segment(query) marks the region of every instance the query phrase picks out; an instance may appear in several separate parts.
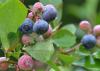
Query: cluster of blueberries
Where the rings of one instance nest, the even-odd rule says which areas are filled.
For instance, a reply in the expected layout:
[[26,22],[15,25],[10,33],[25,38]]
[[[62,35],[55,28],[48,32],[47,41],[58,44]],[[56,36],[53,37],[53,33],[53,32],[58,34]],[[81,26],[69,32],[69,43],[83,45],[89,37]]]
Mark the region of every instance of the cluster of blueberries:
[[[20,24],[19,31],[23,34],[22,37],[22,43],[25,45],[29,45],[31,39],[29,34],[35,33],[36,34],[40,36],[41,35],[45,37],[45,36],[48,37],[50,36],[52,32],[52,28],[50,24],[49,23],[53,21],[57,16],[57,12],[55,7],[51,4],[45,5],[45,6],[40,2],[36,2],[32,7],[32,8],[28,14],[27,17],[21,25]],[[20,69],[26,71],[35,71],[33,68],[34,65],[39,67],[40,65],[40,68],[42,63],[38,62],[40,61],[33,60],[31,56],[30,57],[27,53],[23,55],[18,59],[18,65],[14,66],[17,68],[15,69]],[[8,61],[6,57],[0,57],[0,71],[2,70],[3,71],[7,71],[9,66],[9,65]],[[15,70],[18,71],[20,70]]]
[[42,35],[48,31],[49,27],[49,23],[55,19],[57,15],[57,12],[55,8],[52,4],[49,4],[45,6],[43,6],[43,4],[39,2],[38,2],[34,4],[32,9],[30,13],[29,13],[27,17],[23,23],[20,27],[21,28],[19,28],[22,33],[27,34],[34,32],[35,33],[39,35]]
[[[31,41],[29,40],[31,39],[29,35],[27,34],[31,34],[34,33],[40,36],[42,35],[45,39],[45,37],[50,37],[52,33],[52,28],[50,24],[49,23],[53,21],[57,16],[57,12],[55,7],[51,4],[49,4],[45,6],[41,3],[40,2],[36,2],[33,6],[31,10],[28,14],[26,19],[25,20],[19,28],[20,32],[24,33],[23,34],[22,37],[22,43],[25,45],[29,45]],[[18,60],[18,66],[21,70],[25,70],[26,71],[30,70],[34,71],[34,65],[39,67],[40,65],[41,67],[41,63],[37,61],[32,59],[32,57],[27,54],[25,54],[21,56]]]
[[[30,12],[27,17],[23,23],[19,28],[20,31],[24,34],[22,38],[22,41],[24,45],[26,45],[30,42],[25,42],[27,41],[31,38],[26,35],[27,34],[36,33],[37,35],[50,36],[52,32],[52,28],[50,24],[49,23],[54,20],[57,16],[57,12],[54,6],[50,4],[49,4],[45,6],[41,3],[39,2],[38,2],[34,4]],[[96,46],[94,45],[98,44],[100,47],[100,25],[96,25],[92,30],[92,24],[91,26],[90,22],[86,21],[81,21],[79,25],[80,29],[86,32],[87,34],[83,36],[83,38],[81,40],[82,45],[87,49],[91,49],[92,48]],[[18,61],[18,65],[21,70],[27,70],[25,71],[29,70],[33,70],[34,64],[36,65],[38,63],[34,63],[34,61],[31,56],[27,55],[29,54],[25,54],[21,56]]]
[[87,34],[83,36],[82,40],[81,41],[82,45],[87,49],[91,49],[91,48],[95,47],[96,43],[99,48],[100,46],[100,25],[97,25],[92,28],[92,26],[89,21],[81,21],[79,25],[80,29],[86,32]]

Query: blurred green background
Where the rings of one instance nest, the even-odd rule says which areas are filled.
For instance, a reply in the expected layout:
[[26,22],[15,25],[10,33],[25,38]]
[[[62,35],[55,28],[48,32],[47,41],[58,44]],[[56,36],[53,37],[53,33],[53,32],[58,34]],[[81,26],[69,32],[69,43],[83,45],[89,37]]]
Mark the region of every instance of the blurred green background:
[[[59,21],[62,22],[64,23],[62,24],[68,24],[73,23],[77,25],[81,20],[88,20],[94,25],[95,24],[99,24],[100,22],[99,17],[100,19],[100,8],[99,10],[100,6],[100,0],[40,0],[42,2],[42,3],[47,4],[47,3],[50,4],[48,3],[55,5],[58,11],[58,14],[61,14],[57,16],[59,17],[58,18],[60,17]],[[38,0],[22,0],[23,2],[26,6],[26,7],[30,7],[29,6],[34,4],[35,2],[40,1]]]

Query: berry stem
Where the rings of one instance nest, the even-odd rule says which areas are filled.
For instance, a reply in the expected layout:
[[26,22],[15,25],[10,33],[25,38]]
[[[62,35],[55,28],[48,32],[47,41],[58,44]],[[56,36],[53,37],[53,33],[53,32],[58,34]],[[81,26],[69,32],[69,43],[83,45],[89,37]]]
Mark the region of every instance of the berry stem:
[[60,24],[56,26],[53,30],[53,32],[58,31],[56,30],[60,30],[59,29],[62,25],[62,23],[60,23]]

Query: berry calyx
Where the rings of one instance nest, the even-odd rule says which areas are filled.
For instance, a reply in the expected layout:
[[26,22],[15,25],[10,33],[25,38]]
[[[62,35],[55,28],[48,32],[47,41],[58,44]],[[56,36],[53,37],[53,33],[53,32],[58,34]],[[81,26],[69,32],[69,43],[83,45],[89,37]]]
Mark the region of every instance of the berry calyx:
[[50,24],[49,23],[49,28],[47,32],[43,34],[43,37],[46,38],[50,37],[52,34],[53,29],[52,28]]
[[88,34],[89,35],[85,35],[82,39],[81,42],[83,46],[87,49],[89,49],[93,48],[96,44],[96,39],[94,35]]
[[25,45],[27,45],[31,44],[31,39],[29,35],[23,35],[22,38],[22,43]]
[[94,35],[99,36],[100,36],[100,25],[96,25],[93,29],[93,31]]
[[21,56],[18,61],[18,65],[20,69],[28,71],[28,70],[32,70],[33,68],[33,61],[31,57],[29,55],[25,54],[26,55]]

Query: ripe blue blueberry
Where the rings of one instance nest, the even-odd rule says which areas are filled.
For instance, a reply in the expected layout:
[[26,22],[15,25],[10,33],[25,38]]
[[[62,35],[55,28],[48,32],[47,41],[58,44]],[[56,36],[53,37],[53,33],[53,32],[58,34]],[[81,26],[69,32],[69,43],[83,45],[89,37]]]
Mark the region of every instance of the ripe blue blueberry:
[[43,34],[48,31],[49,25],[46,21],[42,20],[41,21],[40,19],[36,21],[33,27],[33,31],[38,34],[40,35]]
[[81,42],[83,46],[87,49],[89,49],[93,48],[96,44],[96,37],[90,34],[87,34],[89,35],[85,35],[82,39]]
[[44,20],[48,22],[52,21],[56,18],[57,14],[57,12],[54,6],[49,4],[50,5],[46,5],[45,8],[44,13],[43,11],[43,16],[42,16]]
[[26,18],[22,25],[21,25],[19,29],[20,29],[20,31],[26,34],[28,33],[32,33],[33,28],[32,30],[33,25],[33,21],[31,19],[27,18]]

